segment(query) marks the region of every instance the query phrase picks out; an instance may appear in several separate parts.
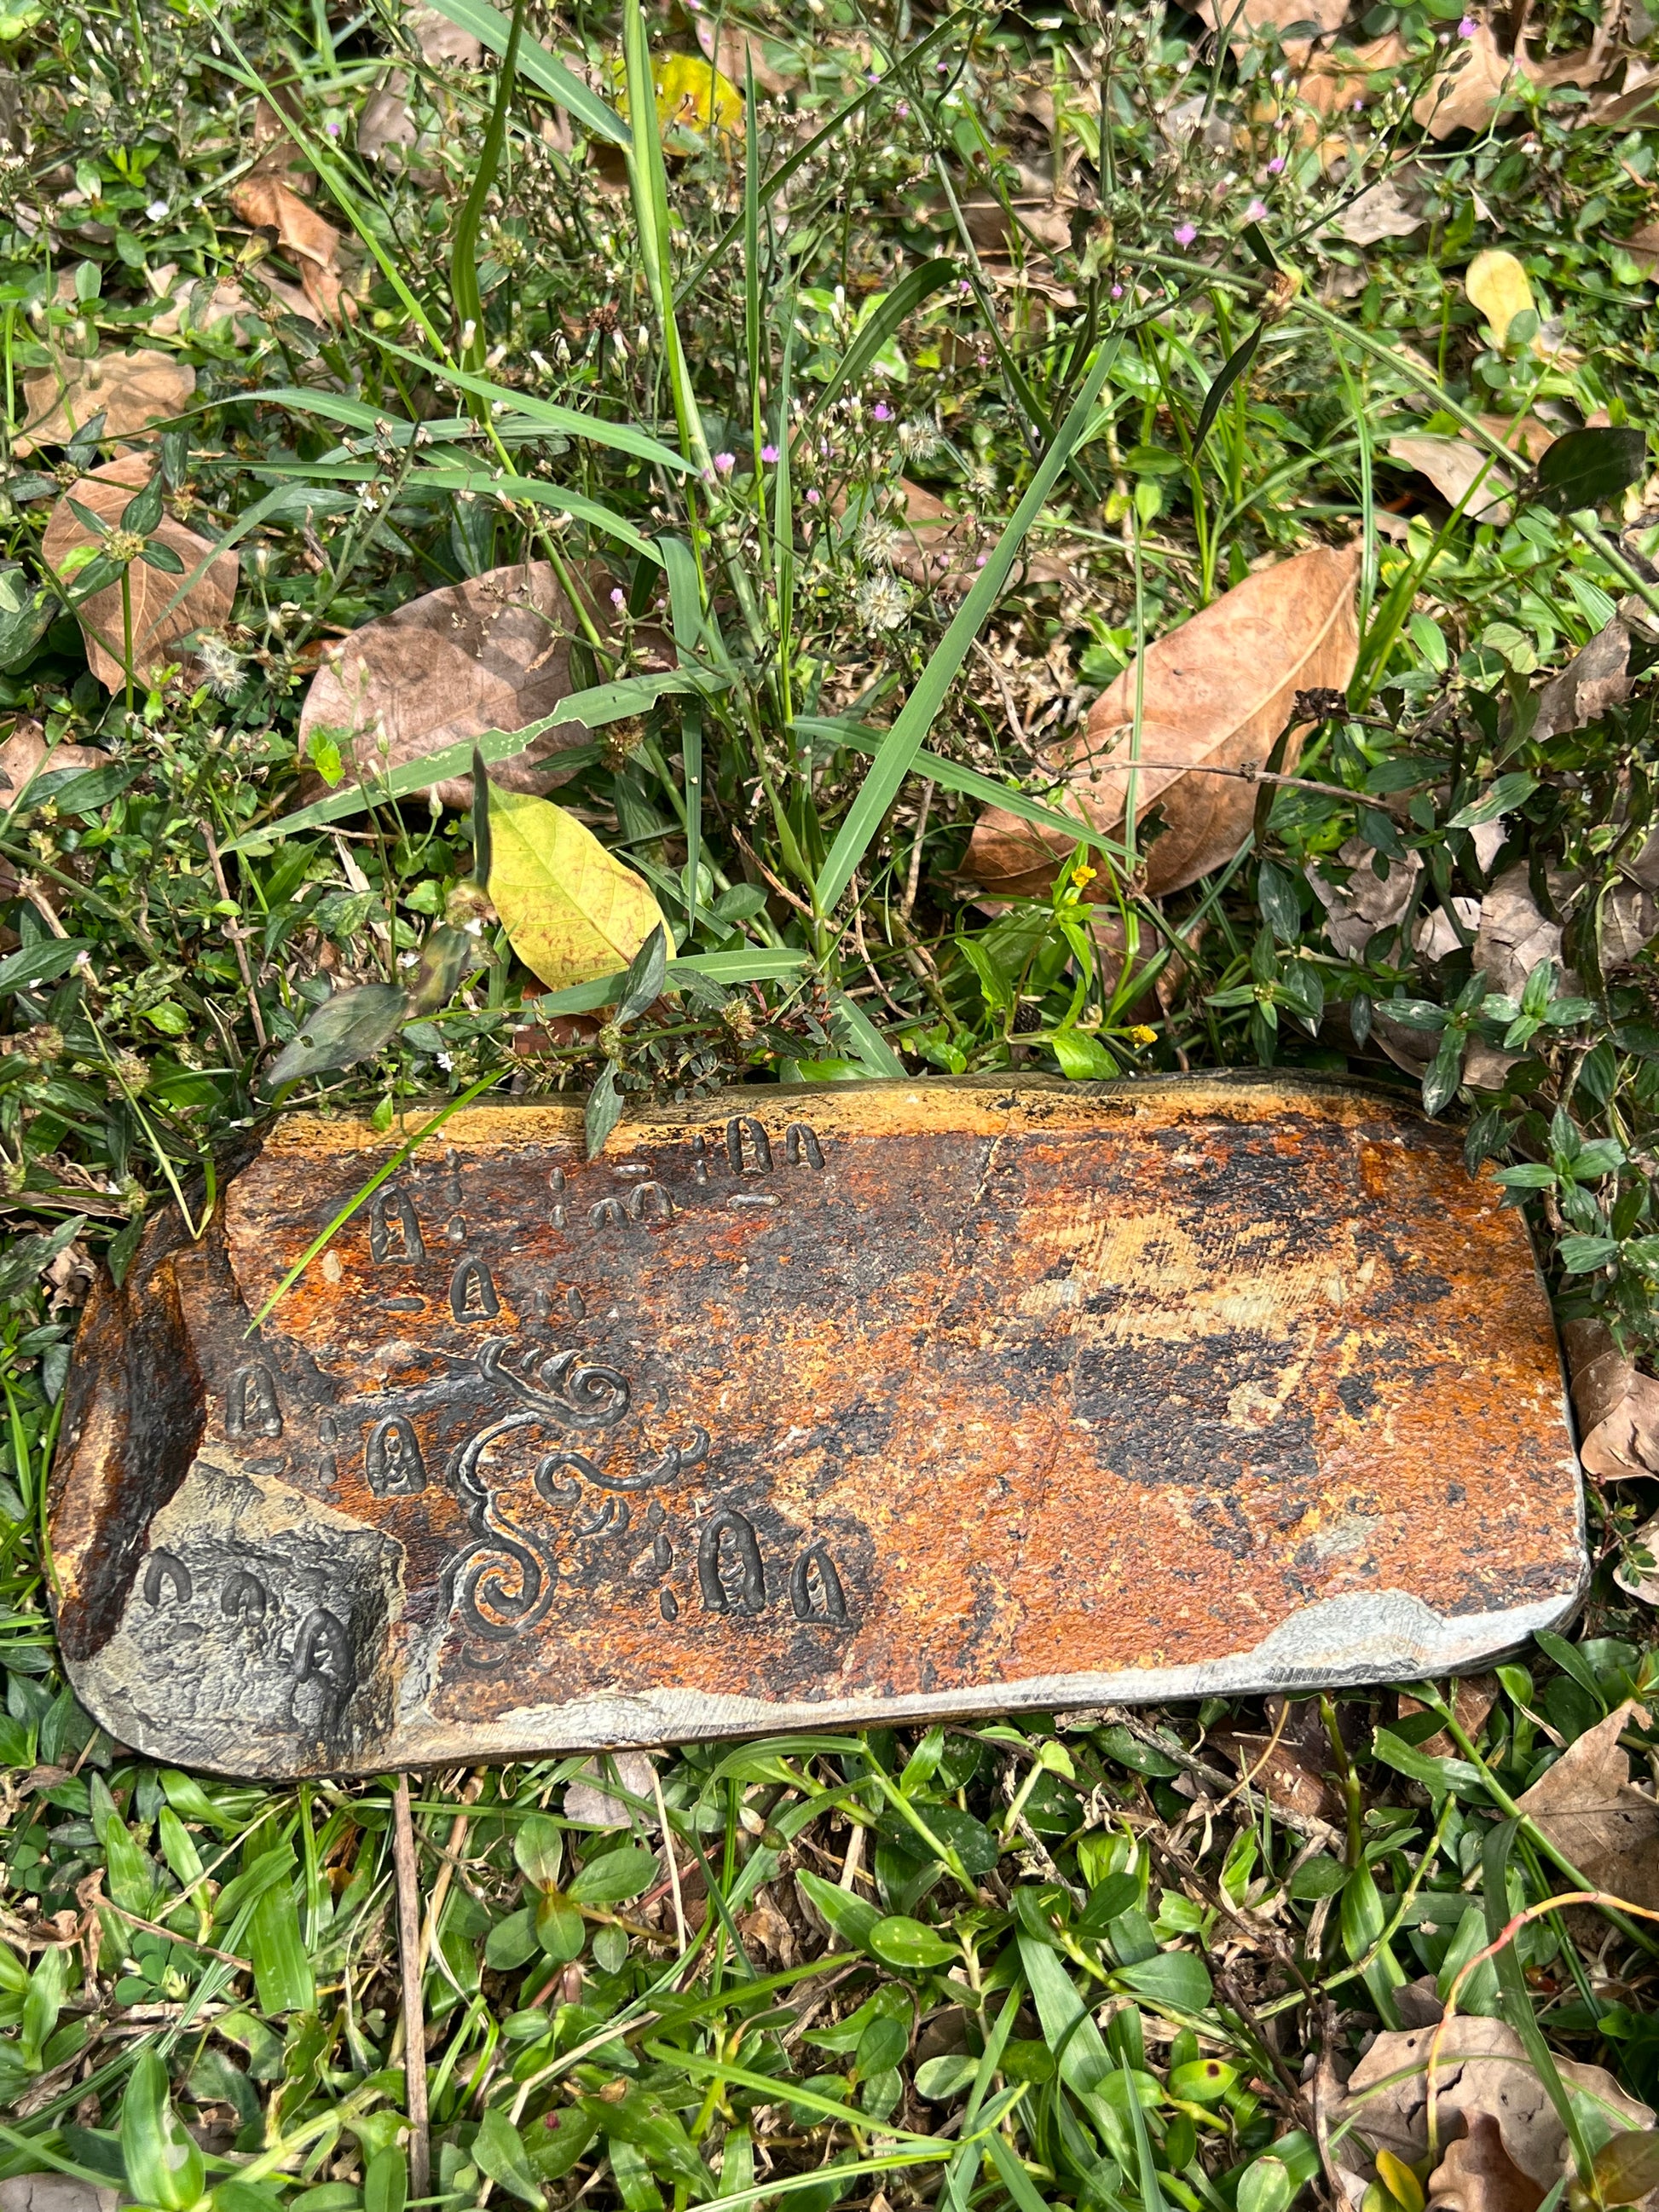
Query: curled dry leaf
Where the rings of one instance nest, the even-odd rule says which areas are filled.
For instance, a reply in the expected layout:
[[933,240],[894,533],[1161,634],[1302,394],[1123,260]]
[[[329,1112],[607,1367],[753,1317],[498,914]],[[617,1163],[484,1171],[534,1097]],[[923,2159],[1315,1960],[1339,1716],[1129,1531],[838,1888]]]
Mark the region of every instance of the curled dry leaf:
[[[1534,897],[1527,864],[1518,863],[1495,878],[1481,902],[1473,964],[1486,975],[1491,991],[1517,996],[1540,959],[1556,963],[1558,984],[1570,994],[1580,988],[1577,974],[1561,966],[1562,935],[1560,925],[1545,916]],[[1549,884],[1553,902],[1566,893],[1566,878],[1558,875]]]
[[555,989],[623,971],[662,918],[648,884],[608,851],[576,817],[550,802],[490,783],[489,793],[492,848],[489,893],[516,954],[544,983]]
[[[1146,888],[1152,896],[1177,890],[1231,858],[1249,833],[1257,787],[1238,775],[1194,772],[1261,767],[1290,720],[1298,690],[1346,689],[1358,657],[1355,601],[1358,546],[1318,549],[1258,571],[1148,648],[1144,657],[1142,718],[1136,786],[1136,821],[1158,811],[1165,828],[1146,851]],[[1112,835],[1121,830],[1126,805],[1137,675],[1132,663],[1094,703],[1085,732],[1040,756],[1097,830]],[[1045,832],[994,806],[981,813],[965,857],[964,873],[1002,896],[1045,892],[1072,848],[1060,833]],[[1293,732],[1285,757],[1293,768],[1300,738]]]
[[[221,552],[173,605],[182,584],[212,550],[210,543],[165,514],[152,536],[177,556],[184,566],[181,574],[166,574],[136,560],[129,568],[135,676],[148,683],[163,665],[183,657],[171,648],[191,633],[220,628],[230,617],[240,574],[239,557],[232,551]],[[64,576],[63,564],[72,551],[100,542],[71,508],[71,497],[113,528],[131,499],[149,482],[152,465],[140,455],[128,455],[106,465],[82,478],[55,505],[41,544],[45,563],[69,586],[75,578]],[[112,693],[125,685],[123,596],[118,580],[95,592],[76,609],[92,672]]]
[[252,229],[274,229],[280,247],[299,270],[305,295],[320,317],[333,322],[349,309],[343,294],[337,258],[342,234],[278,175],[255,170],[234,187],[229,197],[234,211]]
[[[1567,1747],[1560,1758],[1516,1801],[1518,1811],[1534,1820],[1549,1840],[1594,1886],[1642,1908],[1659,1909],[1659,1801],[1631,1783],[1629,1757],[1618,1741],[1626,1727],[1651,1725],[1646,1710],[1628,1700]],[[1654,2124],[1650,2114],[1640,2124]]]
[[25,421],[14,443],[17,453],[27,453],[67,442],[100,412],[105,416],[102,437],[106,441],[133,438],[187,409],[197,390],[195,371],[167,352],[140,348],[128,352],[107,352],[88,360],[59,356],[52,367],[24,378]]
[[[1499,1685],[1495,1674],[1482,1674],[1460,1678],[1456,1680],[1454,1709],[1459,1726],[1472,1741],[1477,1741],[1498,1695]],[[1456,1746],[1448,1730],[1442,1729],[1417,1747],[1431,1758],[1457,1756]],[[1401,1693],[1398,1709],[1402,1718],[1425,1710],[1420,1702],[1407,1693]]]
[[[301,715],[299,735],[302,750],[321,732],[335,739],[348,769],[373,775],[493,729],[516,730],[547,717],[577,686],[571,677],[570,645],[579,624],[550,563],[532,562],[499,568],[417,598],[367,624],[330,652],[311,683]],[[585,726],[573,722],[552,726],[493,772],[506,788],[541,792],[565,780],[556,757],[587,739]],[[465,809],[471,801],[471,781],[460,777],[438,786],[443,803]],[[307,804],[329,788],[313,771],[302,782],[300,797]]]
[[1498,2121],[1490,2112],[1476,2112],[1468,2116],[1468,2134],[1449,2144],[1428,2181],[1427,2203],[1447,2212],[1537,2212],[1546,2191],[1515,2163],[1505,2150]]
[[[1443,2036],[1436,2077],[1442,2140],[1459,2114],[1469,2124],[1478,2113],[1493,2118],[1507,2158],[1546,2193],[1569,2167],[1571,2154],[1565,2130],[1518,2034],[1498,2018],[1458,2014]],[[1380,2033],[1355,2068],[1331,2122],[1350,2124],[1352,2130],[1333,2146],[1338,2164],[1352,2172],[1364,2171],[1364,2146],[1388,2150],[1413,2166],[1428,2150],[1426,2067],[1435,2029],[1425,2027]],[[1648,2107],[1626,2094],[1605,2069],[1559,2057],[1556,2067],[1571,2092],[1591,2103],[1605,2130],[1650,2127],[1655,2118]]]
[[1606,1322],[1590,1317],[1565,1322],[1562,1333],[1580,1439],[1580,1458],[1587,1474],[1603,1480],[1659,1474],[1659,1382],[1638,1371],[1634,1361],[1620,1352]]
[[[630,1827],[636,1815],[647,1830],[656,1828],[655,1814],[631,1807],[607,1788],[605,1778],[609,1763],[603,1769],[599,1762],[590,1762],[567,1784],[562,1806],[563,1819],[578,1826],[596,1829]],[[635,1750],[621,1750],[610,1754],[619,1786],[648,1807],[653,1803],[653,1762],[648,1753]]]
[[30,717],[19,717],[0,746],[0,812],[11,808],[39,773],[69,769],[83,770],[108,765],[111,756],[93,747],[62,744],[48,750],[42,725]]

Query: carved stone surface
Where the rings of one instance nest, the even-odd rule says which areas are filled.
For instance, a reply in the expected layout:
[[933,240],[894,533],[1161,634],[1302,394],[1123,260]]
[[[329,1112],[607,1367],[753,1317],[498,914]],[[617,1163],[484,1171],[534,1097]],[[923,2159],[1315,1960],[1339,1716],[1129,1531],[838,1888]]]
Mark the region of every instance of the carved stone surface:
[[95,1294],[72,1374],[52,1513],[61,1640],[77,1692],[113,1735],[158,1759],[276,1778],[806,1725],[1395,1678],[1477,1665],[1572,1609],[1584,1578],[1580,1497],[1552,1322],[1520,1217],[1462,1167],[1458,1134],[1363,1086],[1242,1075],[1076,1086],[999,1078],[747,1091],[626,1121],[590,1164],[575,1107],[483,1108],[459,1115],[362,1205],[255,1337],[248,1324],[289,1266],[389,1158],[396,1140],[357,1122],[296,1117],[276,1124],[194,1244],[172,1216],[152,1225],[121,1289]]

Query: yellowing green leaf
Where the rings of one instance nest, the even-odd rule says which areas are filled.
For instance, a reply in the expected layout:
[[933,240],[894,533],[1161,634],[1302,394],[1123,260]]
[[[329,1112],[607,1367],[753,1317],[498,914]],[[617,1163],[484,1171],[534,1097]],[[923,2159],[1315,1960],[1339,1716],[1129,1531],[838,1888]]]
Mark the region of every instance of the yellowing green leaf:
[[698,56],[673,52],[658,57],[652,72],[659,122],[665,131],[678,127],[707,133],[712,129],[726,134],[741,130],[744,110],[742,97],[730,80],[708,61]]
[[516,953],[552,989],[572,985],[623,970],[662,917],[647,883],[617,860],[573,815],[551,802],[489,785],[489,809],[493,851],[489,891]]
[[1524,268],[1516,256],[1500,248],[1481,252],[1469,264],[1465,279],[1466,294],[1473,305],[1485,317],[1500,348],[1504,344],[1511,322],[1523,312],[1535,312],[1535,304]]

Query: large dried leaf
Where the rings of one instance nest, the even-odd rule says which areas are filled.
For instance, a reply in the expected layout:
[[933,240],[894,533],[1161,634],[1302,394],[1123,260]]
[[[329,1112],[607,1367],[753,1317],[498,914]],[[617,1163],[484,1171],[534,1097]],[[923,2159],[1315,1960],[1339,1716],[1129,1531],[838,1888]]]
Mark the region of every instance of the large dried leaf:
[[[349,775],[356,765],[368,777],[493,729],[518,730],[551,714],[574,689],[568,657],[577,617],[550,563],[533,562],[502,567],[422,596],[366,625],[330,652],[310,684],[298,726],[302,750],[324,732],[337,743]],[[556,724],[493,772],[507,788],[542,793],[564,780],[556,756],[588,740],[583,725]],[[462,808],[471,804],[471,783],[458,779],[438,787],[445,803]],[[328,787],[314,772],[304,777],[298,797],[303,805],[324,795]]]
[[177,416],[190,405],[196,390],[196,371],[166,351],[142,349],[126,352],[106,352],[89,360],[58,356],[53,366],[24,378],[25,421],[14,445],[20,454],[70,442],[77,431],[101,412],[105,418],[102,435],[106,441],[135,438],[159,422]]
[[[1460,2114],[1468,2124],[1482,2112],[1497,2121],[1504,2153],[1522,2172],[1547,2192],[1568,2168],[1571,2152],[1558,2113],[1517,2033],[1499,2018],[1459,2014],[1443,2036],[1436,2077],[1442,2141]],[[1414,2165],[1427,2152],[1427,2062],[1435,2029],[1427,2026],[1405,2032],[1384,2032],[1377,2036],[1350,2075],[1345,2097],[1331,2116],[1333,2123],[1350,2122],[1354,2132],[1341,2136],[1332,2146],[1338,2163],[1351,2172],[1363,2171],[1366,2144]],[[1558,2057],[1558,2069],[1567,2083],[1598,2105],[1612,2127],[1643,2128],[1654,2124],[1650,2108],[1626,2094],[1608,2071],[1589,2064]]]
[[596,1829],[631,1827],[636,1817],[647,1832],[657,1826],[650,1814],[640,1813],[607,1787],[607,1778],[613,1765],[617,1784],[632,1796],[651,1802],[653,1796],[653,1765],[650,1753],[625,1748],[613,1753],[603,1760],[589,1761],[566,1786],[562,1812],[565,1820],[577,1826]]
[[1444,2212],[1537,2212],[1545,2194],[1543,2189],[1516,2165],[1505,2150],[1498,2123],[1492,2114],[1477,2111],[1469,2116],[1468,2135],[1449,2144],[1426,2185],[1428,2203]]
[[1622,1730],[1633,1724],[1650,1725],[1646,1710],[1629,1700],[1568,1746],[1559,1759],[1516,1801],[1520,1812],[1534,1820],[1552,1844],[1594,1885],[1638,1906],[1659,1910],[1659,1800],[1632,1784],[1629,1756],[1617,1741]]
[[1450,65],[1436,74],[1413,107],[1413,119],[1436,139],[1443,139],[1460,130],[1483,130],[1501,104],[1518,105],[1518,85],[1527,73],[1524,62],[1503,57],[1490,27],[1480,22],[1470,37],[1461,43]]
[[[1257,787],[1239,776],[1197,771],[1261,766],[1291,719],[1298,690],[1346,689],[1357,659],[1355,593],[1358,548],[1318,549],[1258,572],[1148,648],[1145,656],[1143,714],[1136,784],[1137,821],[1157,811],[1166,827],[1146,852],[1146,890],[1153,896],[1181,888],[1231,857],[1249,833]],[[1125,811],[1137,678],[1133,663],[1094,703],[1085,734],[1044,755],[1044,764],[1069,784],[1072,799],[1103,833],[1117,834]],[[1072,849],[1063,839],[993,806],[980,817],[964,861],[964,872],[999,896],[1042,892]],[[1285,764],[1291,767],[1300,747],[1293,732]]]
[[[148,682],[162,665],[185,657],[173,649],[179,641],[197,631],[218,629],[229,618],[240,573],[237,555],[222,551],[173,606],[180,586],[211,550],[210,543],[166,515],[152,535],[183,562],[182,574],[169,574],[136,560],[130,568],[134,674]],[[73,550],[98,544],[94,533],[72,511],[71,497],[113,528],[133,495],[150,479],[151,465],[143,456],[128,455],[104,465],[78,482],[54,507],[41,544],[44,560],[69,585],[62,566]],[[116,581],[94,592],[76,609],[92,672],[112,693],[125,684],[121,585]]]
[[1567,1321],[1563,1326],[1563,1337],[1580,1438],[1580,1457],[1587,1473],[1603,1480],[1659,1474],[1659,1382],[1638,1371],[1634,1361],[1620,1351],[1606,1323],[1592,1317]]
[[576,817],[550,801],[496,787],[489,787],[492,850],[489,891],[516,954],[545,984],[555,989],[625,970],[650,933],[663,922],[653,896],[644,880],[612,855]]
[[233,188],[229,198],[236,214],[252,228],[275,231],[278,246],[297,266],[306,295],[323,319],[337,322],[345,307],[337,260],[342,234],[277,174],[255,170]]
[[1632,637],[1624,623],[1616,617],[1605,625],[1540,692],[1536,718],[1530,734],[1532,743],[1540,744],[1561,732],[1583,729],[1629,698],[1634,681],[1628,668]]

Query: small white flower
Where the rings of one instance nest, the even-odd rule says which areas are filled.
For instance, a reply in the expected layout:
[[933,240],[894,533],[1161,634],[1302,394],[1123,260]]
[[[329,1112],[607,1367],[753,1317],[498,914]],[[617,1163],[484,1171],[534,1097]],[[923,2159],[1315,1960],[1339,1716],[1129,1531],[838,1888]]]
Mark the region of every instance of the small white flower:
[[862,519],[856,533],[856,548],[860,559],[872,567],[890,568],[893,565],[900,548],[902,534],[893,522],[872,511]]
[[897,432],[897,441],[902,455],[908,459],[920,459],[933,453],[941,441],[935,425],[922,419],[902,421]]
[[436,1064],[441,1069],[447,1072],[453,1068],[453,1056],[447,1051],[441,1051],[434,1056]]
[[157,198],[147,204],[144,212],[149,221],[158,222],[165,220],[170,212],[168,203],[162,199]]
[[244,664],[228,641],[216,633],[209,632],[199,637],[194,652],[208,688],[227,702],[234,698],[241,688],[244,678]]
[[869,632],[878,633],[896,629],[905,619],[909,611],[909,595],[902,584],[890,574],[879,571],[864,579],[855,592],[854,605],[860,621]]

